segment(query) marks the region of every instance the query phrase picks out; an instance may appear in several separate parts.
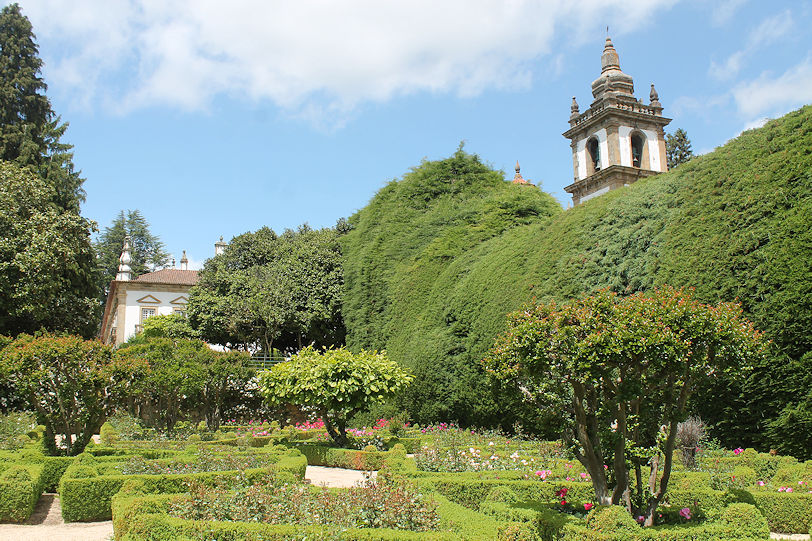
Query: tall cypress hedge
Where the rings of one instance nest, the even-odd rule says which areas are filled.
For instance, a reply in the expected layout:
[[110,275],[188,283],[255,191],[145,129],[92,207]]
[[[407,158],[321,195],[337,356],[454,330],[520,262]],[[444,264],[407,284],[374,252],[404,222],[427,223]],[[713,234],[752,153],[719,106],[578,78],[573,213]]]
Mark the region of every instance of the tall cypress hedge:
[[[490,424],[509,419],[512,409],[489,391],[478,363],[505,325],[505,315],[531,300],[565,299],[608,288],[624,295],[663,284],[695,288],[697,297],[708,303],[738,300],[751,320],[776,343],[773,359],[742,382],[720,378],[718,386],[697,398],[697,410],[716,426],[716,434],[726,442],[787,448],[774,423],[784,409],[811,403],[808,381],[812,318],[812,107],[808,106],[746,133],[710,153],[696,158],[670,172],[644,179],[561,213],[549,197],[532,188],[511,185],[476,159],[460,151],[448,160],[425,163],[383,189],[350,220],[355,226],[344,246],[347,285],[344,309],[350,347],[386,347],[390,355],[418,375],[406,405],[418,421],[457,419],[465,423]],[[794,417],[795,422],[810,422],[809,408]]]

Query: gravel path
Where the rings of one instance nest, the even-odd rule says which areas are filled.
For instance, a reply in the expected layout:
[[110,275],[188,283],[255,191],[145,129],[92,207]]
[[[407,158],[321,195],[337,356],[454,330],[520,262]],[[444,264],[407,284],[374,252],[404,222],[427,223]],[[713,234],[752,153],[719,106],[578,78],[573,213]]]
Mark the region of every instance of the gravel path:
[[377,471],[367,472],[337,468],[318,466],[307,466],[305,476],[305,480],[316,486],[341,487],[351,487],[364,482],[365,478],[365,473],[369,473],[373,479],[377,476]]
[[20,541],[105,541],[113,537],[113,527],[111,521],[87,523],[63,523],[59,498],[57,494],[43,494],[36,506],[34,512],[27,522],[23,524],[0,524],[0,539]]

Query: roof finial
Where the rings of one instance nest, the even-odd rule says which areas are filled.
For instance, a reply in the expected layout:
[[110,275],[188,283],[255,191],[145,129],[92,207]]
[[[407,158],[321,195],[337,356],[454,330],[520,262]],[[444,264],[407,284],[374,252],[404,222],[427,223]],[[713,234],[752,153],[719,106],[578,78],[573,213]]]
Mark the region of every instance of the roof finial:
[[183,250],[181,260],[180,258],[181,270],[188,270],[188,259],[186,254],[186,250]]
[[132,271],[130,264],[132,261],[130,253],[130,237],[125,235],[123,249],[119,259],[119,265],[116,277],[116,281],[130,281],[132,277]]
[[515,168],[515,171],[517,175],[520,173],[520,166],[518,160],[517,160]]
[[658,94],[653,83],[651,84],[650,97],[650,105],[654,107],[661,107],[661,102],[660,104]]
[[570,119],[571,121],[578,117],[579,115],[579,106],[576,100],[576,96],[573,96],[571,106],[571,114]]
[[619,57],[608,34],[607,35],[605,45],[601,60],[602,68],[602,73],[612,69],[620,70],[619,61]]

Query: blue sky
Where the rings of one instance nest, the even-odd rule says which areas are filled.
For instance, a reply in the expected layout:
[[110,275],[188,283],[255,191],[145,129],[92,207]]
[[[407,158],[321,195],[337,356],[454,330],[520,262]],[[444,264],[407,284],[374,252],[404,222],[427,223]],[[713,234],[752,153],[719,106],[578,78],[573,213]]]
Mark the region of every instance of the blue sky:
[[451,155],[460,142],[510,179],[517,159],[524,177],[538,183],[566,206],[569,198],[562,188],[572,182],[571,149],[561,134],[567,129],[571,97],[576,96],[583,112],[591,101],[590,84],[598,75],[607,24],[625,72],[634,77],[636,95],[648,102],[649,85],[655,82],[666,116],[674,119],[666,131],[685,128],[696,152],[707,152],[748,129],[812,101],[812,2],[744,0],[540,0],[278,1],[148,0],[20,0],[23,12],[31,19],[45,65],[43,73],[53,107],[71,125],[64,139],[75,146],[75,161],[86,179],[83,215],[105,227],[121,209],[140,209],[175,257],[185,248],[195,267],[213,254],[213,242],[267,225],[278,231],[306,222],[315,227],[330,226],[364,206],[381,186],[427,160]]

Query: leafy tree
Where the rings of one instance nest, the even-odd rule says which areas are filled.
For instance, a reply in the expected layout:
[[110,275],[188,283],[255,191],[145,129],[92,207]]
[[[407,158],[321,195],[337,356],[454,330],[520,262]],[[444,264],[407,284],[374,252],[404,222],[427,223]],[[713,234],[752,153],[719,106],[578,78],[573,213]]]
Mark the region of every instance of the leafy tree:
[[[564,304],[542,303],[511,314],[507,332],[500,336],[490,357],[485,362],[493,374],[521,381],[526,378],[545,388],[564,386],[572,399],[566,410],[572,423],[565,437],[571,441],[575,455],[590,474],[597,501],[604,505],[624,504],[633,516],[643,515],[647,526],[652,525],[655,511],[665,495],[670,477],[678,423],[687,417],[689,397],[702,381],[724,372],[739,372],[765,353],[766,340],[742,316],[741,307],[727,303],[714,307],[698,303],[690,293],[665,287],[650,293],[619,297],[607,291]],[[644,482],[642,467],[648,463],[651,471]],[[636,484],[632,485],[629,464],[633,464]]]
[[308,343],[324,346],[343,344],[344,328],[341,312],[343,274],[340,248],[338,242],[339,233],[333,229],[313,230],[303,225],[296,231],[288,230],[278,237],[269,227],[233,238],[224,254],[208,260],[200,274],[200,280],[190,293],[189,311],[191,323],[206,341],[234,348],[256,348],[268,353],[274,350],[293,351]]
[[199,358],[206,355],[207,346],[200,341],[186,340],[175,340],[167,338],[153,338],[143,342],[126,343],[116,351],[116,356],[123,361],[132,362],[137,375],[133,394],[138,396],[136,402],[139,416],[147,415],[153,423],[170,435],[176,424],[189,409],[193,409],[205,381],[205,369]]
[[67,455],[75,455],[82,452],[94,433],[110,413],[126,388],[127,367],[113,362],[111,349],[97,341],[87,341],[75,336],[36,336],[22,335],[0,352],[0,370],[37,414],[39,422],[46,427],[45,440],[52,453],[62,449]]
[[201,341],[181,337],[187,331],[170,318],[165,318],[171,325],[155,325],[150,330],[150,337],[146,328],[141,334],[120,347],[115,354],[123,361],[131,362],[136,375],[133,390],[135,413],[142,417],[146,417],[149,424],[171,433],[179,420],[202,414],[211,430],[219,428],[225,413],[236,406],[252,401],[253,397],[248,389],[255,372],[246,364],[250,357],[244,352],[223,352],[213,351]]
[[259,378],[261,392],[270,404],[282,406],[289,404],[313,407],[321,417],[330,436],[337,445],[343,446],[347,441],[346,429],[348,420],[354,415],[397,394],[411,382],[412,378],[395,363],[387,358],[385,353],[362,351],[356,355],[344,348],[319,351],[308,345],[287,361],[276,365],[271,369],[260,373]]
[[96,333],[99,309],[90,234],[93,224],[75,213],[64,211],[54,204],[54,188],[28,170],[20,168],[10,163],[0,163],[0,229],[3,233],[0,239],[0,334],[15,335],[22,332],[33,332],[41,329],[78,333],[88,337]]
[[672,169],[683,163],[687,162],[694,156],[691,147],[691,143],[687,136],[687,134],[681,127],[672,134],[666,134],[666,153],[668,169]]
[[15,3],[4,7],[0,12],[0,160],[12,161],[21,166],[29,166],[54,189],[50,192],[53,202],[63,209],[78,212],[80,203],[84,201],[83,180],[73,166],[72,146],[60,141],[68,126],[53,112],[50,102],[44,93],[47,86],[40,76],[42,64],[30,21],[21,12],[19,5]]
[[190,326],[186,317],[180,314],[170,314],[168,315],[159,315],[151,317],[144,321],[142,332],[130,338],[131,342],[138,340],[144,341],[153,338],[190,339],[194,339],[198,338],[198,333]]
[[97,255],[97,260],[100,271],[101,289],[105,290],[111,281],[115,278],[119,264],[119,259],[124,243],[125,237],[129,236],[130,242],[132,262],[130,266],[135,276],[156,270],[167,265],[170,257],[160,239],[150,231],[149,224],[138,209],[126,211],[122,210],[109,227],[105,228],[94,245]]

